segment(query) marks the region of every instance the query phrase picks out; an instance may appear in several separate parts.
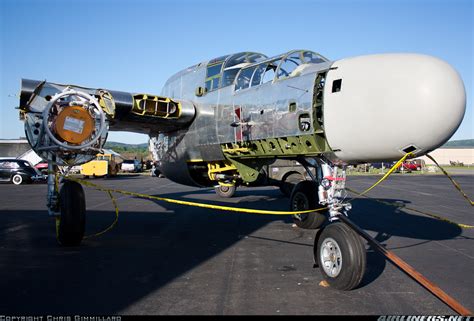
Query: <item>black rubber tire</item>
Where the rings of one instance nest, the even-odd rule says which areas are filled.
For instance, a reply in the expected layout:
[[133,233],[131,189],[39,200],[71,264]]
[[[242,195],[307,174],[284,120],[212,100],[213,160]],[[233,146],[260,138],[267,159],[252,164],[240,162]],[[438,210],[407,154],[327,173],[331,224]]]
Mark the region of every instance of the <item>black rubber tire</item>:
[[60,189],[59,198],[60,216],[59,223],[57,227],[57,239],[60,245],[65,246],[79,246],[84,236],[85,226],[85,214],[86,210],[85,197],[83,189],[79,183],[71,181],[65,181]]
[[[317,185],[312,181],[305,180],[300,182],[294,186],[290,199],[290,210],[295,211],[321,208],[317,192]],[[299,227],[303,229],[316,229],[322,226],[326,220],[326,214],[327,210],[320,211],[303,214],[293,216],[294,223]]]
[[161,174],[161,172],[157,167],[154,171],[154,173],[155,177],[159,178]]
[[[314,248],[315,262],[317,262],[324,279],[328,282],[330,286],[336,289],[345,291],[353,289],[359,285],[364,275],[366,267],[366,252],[364,244],[360,236],[346,225],[341,222],[336,222],[325,227],[320,234],[319,238],[315,240],[316,243]],[[335,241],[339,247],[342,259],[339,273],[334,277],[327,274],[324,269],[320,253],[322,245],[325,241],[330,241],[329,238]]]
[[235,185],[229,186],[224,186],[220,185],[217,187],[215,187],[215,191],[218,196],[225,198],[230,198],[234,195],[236,190],[236,186]]
[[283,176],[279,186],[280,190],[282,194],[289,198],[291,195],[293,189],[296,184],[301,181],[305,179],[304,178],[300,173],[296,172],[290,172],[288,173],[287,173]]

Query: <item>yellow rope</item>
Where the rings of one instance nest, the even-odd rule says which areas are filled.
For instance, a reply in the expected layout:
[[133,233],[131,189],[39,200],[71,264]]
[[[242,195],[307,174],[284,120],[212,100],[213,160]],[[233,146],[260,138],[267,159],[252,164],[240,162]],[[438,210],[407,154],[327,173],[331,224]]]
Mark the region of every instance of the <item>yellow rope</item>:
[[115,209],[115,218],[111,225],[109,226],[105,229],[97,233],[90,235],[84,236],[84,240],[85,239],[102,235],[103,234],[114,228],[118,221],[119,217],[119,211],[118,206],[116,200],[110,191],[107,191],[108,194],[111,199]]
[[349,188],[345,188],[349,191],[360,196],[362,196],[374,201],[382,204],[399,208],[403,208],[412,211],[428,216],[435,218],[439,220],[444,221],[465,229],[469,229],[474,228],[474,226],[455,222],[448,219],[442,216],[428,212],[423,211],[403,205],[398,204],[379,200],[368,196]]
[[[115,209],[115,219],[111,225],[102,231],[91,235],[83,237],[88,238],[101,235],[111,230],[117,224],[119,216],[119,211],[117,203],[112,193],[116,193],[141,198],[161,201],[188,206],[235,212],[264,215],[291,215],[304,214],[313,212],[326,210],[326,207],[315,209],[299,211],[276,211],[241,208],[203,203],[179,200],[126,191],[115,189],[110,189],[88,181],[67,176],[63,176],[64,178],[95,189],[106,192],[111,199]],[[393,166],[383,177],[370,187],[361,193],[355,191],[348,188],[346,189],[358,195],[363,196],[381,203],[392,206],[399,207],[398,205],[374,199],[364,195],[367,193],[387,178],[402,164],[404,160],[413,153],[407,153],[397,162]],[[423,214],[458,226],[462,228],[474,228],[474,226],[457,223],[438,215],[422,211],[408,207],[403,207],[409,210]],[[472,202],[462,190],[458,184],[449,176],[430,155],[426,155],[435,162],[435,163],[452,182],[455,187],[462,193],[465,198],[469,200],[472,206]],[[59,221],[57,218],[56,227],[58,233]]]
[[189,206],[205,208],[219,210],[235,212],[239,212],[253,214],[280,215],[292,215],[309,213],[317,211],[321,211],[327,209],[326,207],[317,209],[313,209],[300,211],[277,211],[263,210],[244,208],[239,208],[227,206],[217,205],[187,201],[173,199],[161,197],[138,193],[114,189],[109,189],[93,183],[79,179],[75,178],[67,177],[68,180],[74,181],[79,183],[96,189],[102,191],[110,193],[115,193],[132,196],[138,197],[140,198],[156,200],[171,203]]
[[[326,210],[328,207],[299,211],[277,211],[263,210],[244,208],[240,208],[202,203],[187,201],[173,199],[126,191],[106,188],[97,184],[87,181],[67,176],[63,176],[64,178],[95,189],[101,191],[108,193],[108,194],[111,199],[115,209],[115,219],[111,225],[102,231],[91,235],[85,236],[84,239],[101,235],[109,231],[117,224],[119,216],[119,211],[117,203],[112,193],[116,193],[141,198],[161,201],[188,206],[212,209],[226,211],[252,214],[267,215],[297,215]],[[363,193],[366,193],[376,186],[390,175],[411,153],[408,153],[403,156],[381,179]],[[56,219],[56,229],[58,233],[60,219]]]
[[454,186],[461,194],[470,204],[472,207],[474,204],[474,203],[467,195],[462,189],[458,183],[445,171],[431,155],[427,154],[425,155],[434,162],[437,166],[448,178],[452,183]]
[[359,195],[363,195],[365,194],[371,190],[383,181],[395,171],[404,161],[408,156],[412,155],[412,153],[407,153],[397,162],[393,165],[391,169],[378,181],[369,188],[367,189]]

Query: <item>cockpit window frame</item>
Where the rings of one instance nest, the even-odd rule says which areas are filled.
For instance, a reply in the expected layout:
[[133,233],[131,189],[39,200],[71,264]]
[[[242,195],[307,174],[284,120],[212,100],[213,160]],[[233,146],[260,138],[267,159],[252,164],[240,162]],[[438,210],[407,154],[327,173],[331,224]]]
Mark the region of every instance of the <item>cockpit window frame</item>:
[[[252,85],[255,74],[261,65],[265,64],[267,65],[270,63],[280,60],[275,71],[275,74],[272,81],[265,82],[267,83],[274,83],[278,81],[283,80],[297,76],[298,75],[283,77],[278,77],[278,73],[280,72],[280,68],[283,63],[287,58],[296,53],[298,53],[300,59],[302,63],[298,66],[305,64],[316,64],[323,63],[331,61],[330,60],[318,53],[310,50],[301,49],[297,50],[292,50],[286,53],[266,59],[257,63],[252,64],[240,69],[240,70],[236,75],[233,85],[233,92],[235,93],[240,92],[263,85],[262,81],[257,85]],[[250,83],[248,87],[236,90],[237,81],[241,73],[248,68],[255,68],[251,78]],[[316,63],[307,62],[303,54],[306,52],[309,52],[314,54],[319,57],[324,61]]]
[[[280,60],[280,61],[276,66],[276,68],[274,72],[276,76],[276,74],[277,70],[283,56],[278,56],[270,59],[267,59],[261,62],[247,66],[246,67],[241,69],[238,74],[237,74],[233,84],[234,88],[233,89],[234,93],[243,91],[260,86],[266,83],[273,83],[275,79],[275,77],[273,77],[271,81],[266,81],[268,82],[263,83],[263,77],[260,78],[259,84],[257,85],[253,85],[254,78],[256,73],[261,67],[265,65],[265,70],[262,74],[262,76],[264,76],[267,71],[266,70],[268,65],[278,61]],[[243,71],[252,68],[254,69],[251,77],[249,82],[249,86],[245,88],[243,88],[237,89],[236,87],[240,76]]]
[[282,66],[290,57],[294,56],[295,53],[298,53],[298,57],[300,61],[300,64],[292,70],[292,72],[297,68],[303,64],[305,63],[302,56],[302,51],[298,51],[300,50],[296,51],[291,51],[284,56],[281,61],[277,68],[275,76],[275,80],[280,80],[284,79],[291,78],[291,71],[289,74],[286,70],[285,72],[289,75],[283,77],[279,76]]
[[[243,63],[254,64],[259,63],[259,61],[249,61],[250,57],[255,56],[258,57],[251,60],[262,59],[261,62],[269,58],[265,55],[260,53],[254,52],[240,52],[230,55],[222,56],[209,61],[206,67],[206,77],[204,82],[204,86],[206,89],[206,93],[209,92],[215,91],[215,90],[235,85],[236,79],[242,68],[235,75],[234,79],[230,82],[226,82],[224,86],[224,74],[226,70],[230,70],[231,67],[239,65],[241,63],[237,63],[233,65],[229,65],[230,61],[239,57],[243,57]],[[209,76],[209,69],[216,66],[222,63],[219,73]],[[218,79],[217,86],[213,83]]]
[[[208,64],[206,67],[206,76],[204,84],[205,87],[207,92],[210,92],[220,88],[221,79],[222,75],[222,71],[224,63],[223,61],[219,61],[212,64]],[[217,65],[221,65],[220,68],[219,72],[210,76],[209,75],[209,70],[214,67],[219,66]],[[216,78],[218,82],[216,87],[214,87],[214,83],[216,80]],[[208,89],[207,83],[209,82],[210,83],[210,87]]]
[[[298,75],[293,75],[292,77],[290,72],[288,76],[280,77],[277,75],[281,72],[280,71],[282,65],[288,58],[292,56],[296,53],[298,53],[300,61],[302,62],[299,66],[295,68],[295,69],[302,65],[307,64],[317,64],[326,62],[330,61],[328,59],[316,52],[309,50],[299,49],[301,50],[294,50],[290,51],[284,55],[280,64],[277,69],[275,76],[274,82],[277,81],[283,80],[297,76]],[[320,57],[324,61],[316,63],[308,62],[307,61],[303,54],[307,52],[312,53]]]

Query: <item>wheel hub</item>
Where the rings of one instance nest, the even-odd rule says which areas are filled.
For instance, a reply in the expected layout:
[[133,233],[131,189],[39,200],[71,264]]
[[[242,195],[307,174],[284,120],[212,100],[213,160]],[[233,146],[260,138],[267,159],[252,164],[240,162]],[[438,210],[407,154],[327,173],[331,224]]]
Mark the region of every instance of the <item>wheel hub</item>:
[[[309,209],[309,202],[305,195],[301,193],[297,193],[294,197],[293,202],[293,209],[294,211],[305,210]],[[307,214],[297,214],[293,215],[295,219],[302,221],[303,221],[307,218]]]
[[338,276],[341,270],[342,266],[342,256],[340,248],[338,244],[334,239],[330,238],[326,238],[321,244],[320,255],[322,266],[324,270],[327,275],[334,278]]

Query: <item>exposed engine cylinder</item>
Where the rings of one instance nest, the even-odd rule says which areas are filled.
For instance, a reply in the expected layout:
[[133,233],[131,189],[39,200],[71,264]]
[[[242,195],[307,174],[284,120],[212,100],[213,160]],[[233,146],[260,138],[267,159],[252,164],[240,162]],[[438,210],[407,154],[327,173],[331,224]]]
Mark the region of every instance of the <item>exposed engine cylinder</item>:
[[108,130],[108,125],[105,113],[95,97],[84,92],[70,88],[66,88],[52,96],[44,93],[33,93],[27,105],[29,109],[22,109],[25,125],[26,136],[36,153],[44,159],[53,160],[59,165],[74,165],[83,163],[93,159],[102,148],[105,142]]

